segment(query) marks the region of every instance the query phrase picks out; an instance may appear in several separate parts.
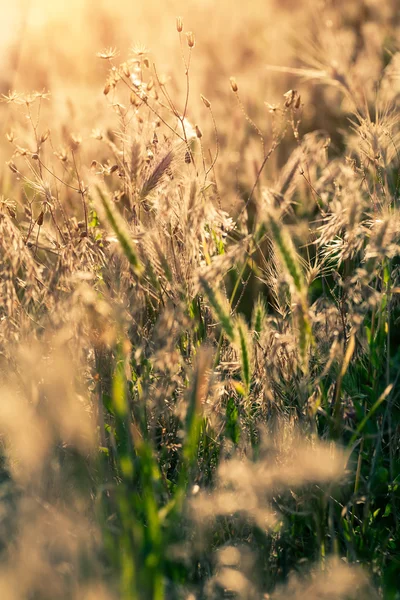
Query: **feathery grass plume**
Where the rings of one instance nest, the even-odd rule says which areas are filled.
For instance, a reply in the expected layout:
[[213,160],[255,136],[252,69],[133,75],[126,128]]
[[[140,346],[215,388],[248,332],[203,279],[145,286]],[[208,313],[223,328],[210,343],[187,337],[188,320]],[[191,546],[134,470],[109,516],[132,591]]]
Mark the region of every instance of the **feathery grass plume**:
[[307,354],[309,346],[313,341],[311,324],[309,319],[307,307],[303,303],[299,303],[296,307],[296,311],[297,323],[299,329],[299,333],[298,337],[299,341],[299,350],[302,361],[303,367],[308,372]]
[[173,278],[171,269],[168,260],[167,256],[162,249],[159,242],[154,234],[152,238],[152,242],[154,246],[156,252],[165,277],[168,282],[172,284]]
[[185,424],[186,434],[183,450],[183,454],[186,465],[187,469],[194,459],[198,450],[198,446],[199,440],[203,406],[208,394],[212,361],[212,355],[209,348],[202,348],[198,350],[196,357],[196,364],[192,379]]
[[211,305],[212,309],[222,328],[230,341],[234,341],[236,338],[236,334],[234,321],[230,315],[230,309],[227,300],[223,298],[220,293],[213,288],[204,276],[200,276],[199,281]]
[[246,396],[248,396],[250,392],[250,387],[252,375],[252,342],[247,324],[241,316],[238,316],[235,323],[238,334],[236,339],[240,352],[241,376],[245,388]]
[[130,153],[130,161],[129,165],[130,171],[130,178],[133,183],[136,184],[137,178],[142,165],[141,147],[138,141],[133,140],[131,144]]
[[139,199],[142,201],[146,199],[152,191],[156,188],[170,168],[173,161],[175,157],[175,152],[171,148],[164,156],[156,165],[147,176],[143,183],[141,188],[139,192]]
[[255,304],[253,308],[252,317],[252,331],[254,335],[257,340],[259,339],[262,332],[267,311],[266,304],[264,298],[260,295],[259,295]]
[[278,585],[275,591],[269,596],[271,600],[285,600],[289,597],[293,600],[358,600],[362,598],[366,600],[378,600],[379,597],[368,577],[366,571],[358,565],[347,564],[335,557],[326,558],[323,569],[312,568],[307,570],[305,574],[292,574],[287,583]]
[[99,197],[109,223],[117,237],[122,249],[130,264],[135,275],[139,277],[143,271],[143,266],[136,252],[126,228],[126,226],[122,218],[112,205],[112,204],[103,191],[99,186],[96,186],[96,190]]
[[292,240],[286,228],[278,218],[273,215],[272,211],[268,211],[266,220],[272,235],[273,240],[279,252],[279,254],[286,268],[293,286],[302,298],[305,298],[306,289],[305,282]]
[[299,330],[299,349],[303,367],[307,373],[308,369],[307,353],[308,348],[313,342],[312,329],[309,317],[307,294],[307,287],[295,249],[293,242],[286,228],[280,220],[273,215],[272,211],[268,211],[267,216],[267,223],[272,234],[272,238],[277,249],[282,262],[285,267],[290,279],[291,285],[296,301],[295,313]]

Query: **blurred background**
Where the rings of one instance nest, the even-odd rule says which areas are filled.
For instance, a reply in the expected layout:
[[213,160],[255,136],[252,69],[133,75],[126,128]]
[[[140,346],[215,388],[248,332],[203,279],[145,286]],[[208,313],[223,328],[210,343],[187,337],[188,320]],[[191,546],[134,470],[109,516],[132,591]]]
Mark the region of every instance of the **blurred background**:
[[[340,128],[347,112],[343,95],[330,86],[310,85],[310,79],[318,83],[324,82],[324,76],[344,74],[373,101],[375,83],[394,48],[399,26],[399,6],[397,0],[256,0],[246,3],[228,0],[150,0],[143,2],[100,0],[55,0],[18,0],[10,4],[2,0],[0,35],[2,66],[0,77],[0,93],[6,95],[11,89],[26,93],[36,89],[50,91],[52,98],[46,109],[50,112],[54,131],[55,115],[59,126],[68,125],[86,138],[93,127],[99,127],[108,111],[102,93],[109,65],[95,56],[105,47],[118,48],[117,63],[128,59],[133,48],[143,47],[149,51],[149,59],[156,64],[158,76],[166,78],[173,99],[183,105],[186,82],[176,26],[176,16],[183,17],[184,32],[193,31],[196,41],[190,68],[190,97],[187,117],[200,125],[206,137],[214,135],[213,126],[200,99],[200,92],[211,101],[218,126],[222,149],[229,146],[233,163],[243,139],[255,133],[243,127],[243,115],[230,88],[229,77],[235,75],[246,111],[268,138],[268,106],[281,102],[287,89],[298,88],[303,101],[302,132],[318,129],[327,130],[340,145]],[[5,104],[0,104],[2,140],[18,115]],[[273,160],[283,162],[286,150],[277,152]],[[1,142],[0,159],[10,157]],[[292,69],[309,69],[297,73]]]

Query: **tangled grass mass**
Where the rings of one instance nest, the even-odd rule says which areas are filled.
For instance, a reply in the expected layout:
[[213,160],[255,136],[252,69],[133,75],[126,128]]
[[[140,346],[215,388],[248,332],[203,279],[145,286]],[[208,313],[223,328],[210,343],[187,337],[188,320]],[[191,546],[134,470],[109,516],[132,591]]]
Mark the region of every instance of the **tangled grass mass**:
[[6,8],[2,44],[0,178],[0,597],[5,600],[284,600],[400,599],[400,11],[398,0],[252,0],[246,5],[232,0],[117,2],[38,3]]

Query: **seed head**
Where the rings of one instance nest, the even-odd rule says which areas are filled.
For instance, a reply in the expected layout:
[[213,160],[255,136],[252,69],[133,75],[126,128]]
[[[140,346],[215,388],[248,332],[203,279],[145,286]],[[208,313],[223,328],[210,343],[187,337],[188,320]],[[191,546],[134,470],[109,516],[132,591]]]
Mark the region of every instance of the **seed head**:
[[44,143],[48,138],[50,134],[50,130],[48,128],[47,131],[42,134],[40,138],[40,144]]
[[110,91],[111,87],[109,83],[106,83],[105,88],[104,86],[103,93],[104,95],[108,95],[109,91]]
[[187,41],[189,48],[193,48],[195,45],[195,38],[193,32],[190,31],[186,33],[187,39]]
[[42,226],[44,218],[44,213],[42,210],[41,213],[40,213],[38,218],[36,222],[39,227]]
[[210,108],[211,106],[211,104],[207,98],[201,94],[201,98],[203,102],[206,107],[206,108]]
[[284,94],[284,96],[286,99],[284,105],[287,108],[289,108],[293,103],[297,94],[297,91],[292,89],[290,90]]
[[176,28],[179,34],[180,33],[181,33],[183,29],[183,21],[181,17],[177,17],[176,20]]
[[238,88],[236,80],[234,77],[230,77],[230,82],[231,88],[234,93],[236,93],[238,92]]
[[131,74],[129,67],[127,63],[123,63],[122,67],[122,71],[125,76],[125,77],[129,78]]
[[202,136],[203,135],[201,130],[198,126],[196,123],[195,127],[196,137],[200,139]]
[[18,173],[18,170],[14,162],[12,161],[7,162],[8,166],[13,173]]
[[116,49],[117,48],[108,47],[110,48],[106,48],[102,51],[97,53],[96,56],[101,59],[108,60],[112,59],[116,57],[118,53]]

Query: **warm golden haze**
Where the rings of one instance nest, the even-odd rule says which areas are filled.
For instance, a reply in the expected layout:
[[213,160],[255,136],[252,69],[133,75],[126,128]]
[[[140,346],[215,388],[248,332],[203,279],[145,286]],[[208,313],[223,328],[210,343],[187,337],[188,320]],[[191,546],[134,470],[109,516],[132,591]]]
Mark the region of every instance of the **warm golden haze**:
[[399,292],[400,91],[399,6],[396,0],[214,2],[210,0],[33,2],[22,0],[2,9],[0,98],[0,597],[9,600],[245,600],[272,599],[321,600],[398,599],[400,563]]

